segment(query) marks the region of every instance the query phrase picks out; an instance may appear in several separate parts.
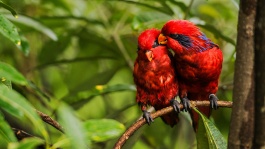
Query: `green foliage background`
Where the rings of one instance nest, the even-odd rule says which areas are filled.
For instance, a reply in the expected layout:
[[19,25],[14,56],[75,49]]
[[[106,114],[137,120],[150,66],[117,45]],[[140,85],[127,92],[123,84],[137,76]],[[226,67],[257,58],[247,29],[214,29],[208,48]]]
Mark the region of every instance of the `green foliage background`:
[[[2,83],[12,82],[10,94],[19,94],[20,98],[32,107],[45,113],[60,121],[64,127],[68,130],[65,135],[48,125],[42,124],[49,135],[45,137],[45,132],[40,132],[37,120],[30,123],[29,118],[30,114],[19,114],[24,105],[19,109],[6,108],[0,103],[3,123],[7,122],[12,127],[20,128],[49,142],[56,147],[70,148],[79,147],[103,148],[107,149],[112,148],[121,133],[141,116],[141,111],[135,101],[135,87],[133,81],[132,71],[137,49],[137,36],[144,30],[148,28],[161,28],[165,22],[171,19],[187,19],[197,24],[209,38],[219,45],[225,55],[218,94],[219,100],[232,100],[234,60],[238,4],[238,0],[169,0],[165,1],[153,0],[80,0],[73,1],[66,0],[5,0],[4,3],[12,7],[18,14],[18,19],[14,18],[8,10],[0,7],[0,13],[14,24],[18,31],[21,45],[12,39],[17,37],[0,36],[0,61],[11,65],[27,79],[22,83],[11,78],[2,79]],[[126,142],[125,148],[139,148],[143,149],[156,148],[196,148],[196,141],[188,114],[180,113],[181,122],[173,128],[164,124],[159,118],[150,126],[144,126]],[[220,108],[213,112],[212,120],[224,136],[227,138],[231,109]],[[0,148],[5,148],[19,145],[14,138],[12,142],[0,140]],[[19,144],[25,144],[31,141],[39,145],[40,140],[33,139]],[[96,128],[92,129],[90,124],[99,124]],[[107,136],[106,132],[113,130],[113,134]],[[110,126],[103,131],[98,133],[104,126]],[[17,100],[11,97],[7,96],[8,100]],[[0,78],[4,76],[0,72]]]

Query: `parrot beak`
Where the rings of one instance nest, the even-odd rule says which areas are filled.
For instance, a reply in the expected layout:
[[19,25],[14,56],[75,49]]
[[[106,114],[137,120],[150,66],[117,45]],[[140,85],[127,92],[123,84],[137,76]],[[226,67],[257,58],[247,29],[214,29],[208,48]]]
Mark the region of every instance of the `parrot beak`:
[[145,54],[148,60],[151,61],[152,61],[153,57],[153,52],[149,50],[145,52]]
[[158,38],[158,43],[162,45],[166,45],[167,44],[167,40],[166,36],[165,36],[162,34],[160,34]]

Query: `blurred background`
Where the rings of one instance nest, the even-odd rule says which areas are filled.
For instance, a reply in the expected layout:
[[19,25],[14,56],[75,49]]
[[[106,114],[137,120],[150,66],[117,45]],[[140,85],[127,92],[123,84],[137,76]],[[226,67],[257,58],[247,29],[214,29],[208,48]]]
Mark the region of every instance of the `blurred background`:
[[[35,85],[37,89],[27,88],[17,85],[13,85],[14,89],[25,97],[37,109],[56,118],[55,112],[59,103],[63,102],[69,106],[80,121],[95,119],[113,119],[121,123],[127,128],[141,117],[142,113],[135,100],[136,89],[134,85],[132,73],[134,61],[137,55],[137,36],[147,28],[156,28],[161,29],[164,23],[171,19],[187,19],[197,24],[210,39],[220,46],[224,55],[223,68],[219,85],[218,96],[220,100],[232,100],[233,79],[235,47],[239,1],[235,0],[146,0],[77,0],[73,1],[67,0],[2,0],[15,9],[19,16],[16,20],[6,9],[0,9],[1,13],[17,26],[22,42],[22,48],[18,48],[4,36],[0,35],[0,60],[13,66]],[[163,123],[159,117],[151,126],[144,126],[128,140],[124,148],[143,149],[196,148],[196,140],[188,114],[181,112],[179,124],[173,128]],[[211,119],[226,138],[228,134],[231,110],[226,108],[220,108],[213,112]],[[92,139],[91,148],[100,149],[108,149],[113,147],[119,136],[103,140]],[[9,121],[30,132],[32,126],[28,125],[26,120],[15,121],[10,115]],[[52,128],[48,128],[52,144],[57,141],[60,133]]]

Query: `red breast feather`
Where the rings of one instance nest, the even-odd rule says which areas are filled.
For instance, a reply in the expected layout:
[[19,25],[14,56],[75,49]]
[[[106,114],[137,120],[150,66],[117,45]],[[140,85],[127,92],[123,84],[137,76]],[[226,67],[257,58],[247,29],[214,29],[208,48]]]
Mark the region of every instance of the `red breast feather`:
[[[134,70],[133,74],[135,83],[137,88],[137,92],[136,99],[138,103],[142,106],[142,110],[145,110],[146,105],[151,105],[157,110],[161,109],[165,107],[170,106],[170,100],[175,98],[178,93],[178,84],[177,84],[175,68],[172,63],[166,46],[158,45],[157,41],[160,31],[155,29],[145,30],[139,37],[138,40],[138,56],[135,62],[134,66]],[[162,117],[165,123],[170,124],[168,125],[174,126],[178,121],[178,117],[176,113],[173,112],[169,114]],[[152,59],[150,62],[146,57],[146,52],[151,51],[152,55]]]

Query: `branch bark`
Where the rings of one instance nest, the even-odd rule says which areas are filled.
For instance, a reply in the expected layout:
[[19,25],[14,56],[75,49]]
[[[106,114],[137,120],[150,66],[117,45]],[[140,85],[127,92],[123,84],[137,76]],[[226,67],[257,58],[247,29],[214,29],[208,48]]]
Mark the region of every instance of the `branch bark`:
[[36,137],[22,130],[16,128],[12,128],[15,134],[17,139],[20,140],[25,139],[23,138]]
[[256,12],[256,0],[240,0],[240,9],[238,19],[238,31],[236,51],[235,71],[234,76],[234,82],[233,99],[234,105],[232,109],[232,113],[230,127],[228,142],[228,148],[231,149],[248,148],[252,148],[252,145],[254,133],[254,89],[255,85],[254,80],[254,28]]
[[[145,119],[142,118],[137,121],[131,126],[126,130],[116,143],[114,147],[114,149],[121,149],[122,147],[125,143],[130,137],[136,131],[146,123]],[[173,111],[173,107],[172,106],[168,106],[170,107],[167,107],[157,111],[156,112],[151,114],[151,117],[154,119],[161,116],[171,112]],[[210,104],[210,102],[208,101],[190,101],[190,103],[192,107],[203,106],[209,106]],[[233,104],[232,102],[226,101],[218,101],[218,106],[221,107],[226,107],[231,108]],[[183,105],[181,103],[180,105],[180,109],[183,109]]]
[[265,69],[264,65],[265,55],[265,17],[264,19],[265,13],[265,1],[263,0],[258,0],[257,7],[257,12],[255,26],[255,83],[256,81],[255,88],[255,125],[254,140],[253,144],[254,148],[265,148],[265,140],[264,142],[265,136],[265,98],[264,100],[265,94]]
[[37,110],[35,110],[39,116],[40,116],[42,120],[55,128],[63,133],[64,133],[63,128],[58,122],[54,120],[49,116]]

